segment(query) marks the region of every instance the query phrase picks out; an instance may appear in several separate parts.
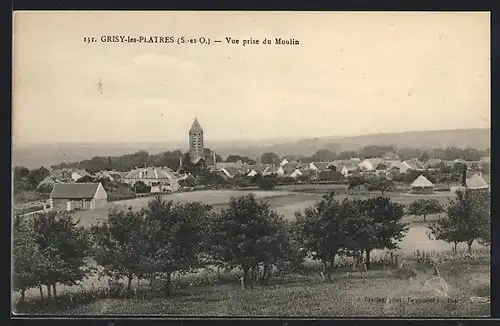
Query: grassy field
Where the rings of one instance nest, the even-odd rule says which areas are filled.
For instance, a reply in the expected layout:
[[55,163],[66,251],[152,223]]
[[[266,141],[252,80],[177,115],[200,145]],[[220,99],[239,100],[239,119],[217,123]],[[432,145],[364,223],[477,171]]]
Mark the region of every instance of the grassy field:
[[[136,285],[131,299],[101,297],[97,292],[79,296],[84,302],[76,304],[67,298],[61,297],[57,308],[40,305],[33,305],[26,307],[32,313],[42,314],[47,313],[62,315],[104,315],[125,314],[191,316],[268,316],[272,317],[293,316],[316,317],[477,317],[490,315],[490,304],[476,301],[475,297],[490,297],[490,262],[478,260],[464,263],[452,262],[444,263],[439,266],[440,279],[436,277],[433,269],[415,265],[412,278],[402,277],[395,269],[378,267],[366,272],[335,272],[333,282],[326,282],[319,275],[310,273],[289,275],[278,278],[271,278],[268,284],[264,285],[257,284],[252,290],[242,291],[238,284],[233,282],[208,286],[196,286],[176,289],[169,299],[160,292],[154,292],[145,285]],[[191,275],[191,283],[195,281]]]
[[[293,219],[295,212],[301,210],[314,204],[324,193],[318,192],[304,188],[299,192],[294,192],[291,187],[289,190],[264,191],[232,190],[211,190],[176,193],[161,196],[166,200],[172,200],[178,202],[198,201],[212,205],[216,208],[221,208],[226,206],[231,196],[239,196],[251,193],[255,194],[257,198],[268,200],[272,208],[283,214],[286,219]],[[111,202],[104,208],[76,212],[75,217],[80,219],[80,224],[87,227],[99,221],[106,220],[110,208],[122,208],[131,207],[134,209],[139,209],[146,206],[153,197],[143,197],[134,199]],[[454,197],[453,192],[442,192],[438,193],[425,195],[416,195],[404,193],[390,193],[384,194],[390,197],[396,202],[406,205],[417,199],[424,198],[434,198],[439,200],[443,204],[448,203],[448,199]],[[380,192],[354,192],[349,195],[339,190],[338,197],[341,200],[347,197],[363,199],[380,195]],[[336,185],[317,185],[320,186],[338,186]]]
[[[203,191],[197,191],[168,194],[162,196],[163,199],[183,203],[191,201],[197,201],[212,205],[216,208],[220,208],[227,205],[231,196],[243,196],[252,193],[259,199],[267,199],[275,207],[287,204],[291,202],[301,202],[304,197],[310,198],[310,196],[283,191],[263,191],[231,190],[205,190]],[[80,219],[80,224],[87,227],[96,223],[96,222],[106,220],[109,210],[113,208],[122,209],[129,207],[136,209],[145,208],[153,197],[147,197],[118,201],[108,203],[105,207],[98,209],[81,211],[75,212],[75,218]]]

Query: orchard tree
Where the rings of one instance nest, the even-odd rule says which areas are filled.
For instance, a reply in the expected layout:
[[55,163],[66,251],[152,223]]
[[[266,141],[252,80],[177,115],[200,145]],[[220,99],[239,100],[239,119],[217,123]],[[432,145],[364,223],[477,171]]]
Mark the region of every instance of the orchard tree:
[[24,303],[26,290],[40,285],[40,277],[48,264],[35,240],[35,236],[32,219],[21,215],[15,215],[13,223],[13,285],[14,289],[20,291],[21,295],[20,304]]
[[90,235],[83,227],[78,225],[79,221],[75,220],[70,212],[58,212],[52,211],[33,215],[34,242],[38,245],[40,252],[44,257],[45,266],[43,271],[40,276],[40,283],[47,286],[49,300],[51,295],[51,288],[55,299],[57,296],[56,284],[72,285],[76,285],[86,277],[93,270],[86,264],[86,259],[90,253]]
[[491,234],[490,226],[491,222],[490,201],[490,193],[474,190],[467,190],[465,191],[456,191],[456,199],[450,199],[449,203],[446,208],[447,218],[442,218],[430,225],[430,236],[439,240],[454,243],[455,250],[458,243],[462,242],[466,242],[468,246],[468,251],[471,252],[474,240],[486,244],[490,244]]
[[402,205],[392,202],[390,198],[380,196],[364,200],[354,201],[359,207],[362,217],[357,220],[358,224],[354,224],[359,233],[354,244],[354,248],[365,253],[366,257],[365,261],[368,269],[370,266],[370,254],[373,249],[387,249],[391,250],[397,248],[397,244],[404,236],[407,231],[407,225],[401,221],[404,214]]
[[300,245],[305,248],[312,254],[314,259],[320,260],[323,264],[325,273],[328,280],[330,281],[335,257],[341,248],[352,248],[358,237],[364,235],[359,228],[364,218],[355,201],[350,201],[346,198],[340,203],[334,196],[333,192],[324,196],[323,199],[313,206],[305,209],[304,212],[297,212],[294,224],[294,232]]
[[188,271],[193,268],[202,265],[200,261],[201,255],[209,246],[206,239],[209,233],[208,226],[212,219],[212,206],[196,202],[180,203],[175,203],[171,201],[165,201],[158,196],[149,202],[148,207],[140,213],[144,216],[143,229],[146,237],[142,240],[146,250],[144,264],[144,270],[152,279],[156,275],[164,275],[167,281],[166,294],[170,295],[172,290],[171,279],[172,273]]
[[395,189],[395,185],[393,181],[388,179],[384,177],[379,177],[381,178],[375,177],[377,178],[373,178],[369,179],[365,185],[368,191],[380,191],[382,196],[383,196],[385,192],[392,191],[396,190]]
[[350,190],[356,188],[360,191],[362,185],[364,185],[368,182],[367,181],[364,177],[360,176],[350,176],[349,179],[348,190]]
[[423,221],[426,222],[426,216],[431,214],[435,214],[443,212],[443,208],[437,199],[418,199],[408,205],[408,213],[412,215],[423,216]]
[[242,285],[245,289],[252,287],[252,279],[249,274],[250,270],[256,268],[260,263],[269,264],[284,256],[288,241],[285,222],[279,214],[272,210],[266,201],[257,201],[253,194],[240,197],[231,197],[229,204],[229,208],[222,210],[211,223],[211,242],[214,257],[226,262],[229,266],[241,268],[243,272]]
[[110,211],[107,221],[96,225],[92,227],[91,231],[94,238],[94,258],[97,264],[103,267],[102,274],[117,280],[126,277],[127,279],[127,297],[129,296],[131,287],[132,280],[136,277],[142,277],[144,273],[146,246],[144,240],[144,235],[146,231],[144,227],[144,220],[142,212],[135,212],[130,208],[127,210],[114,210]]

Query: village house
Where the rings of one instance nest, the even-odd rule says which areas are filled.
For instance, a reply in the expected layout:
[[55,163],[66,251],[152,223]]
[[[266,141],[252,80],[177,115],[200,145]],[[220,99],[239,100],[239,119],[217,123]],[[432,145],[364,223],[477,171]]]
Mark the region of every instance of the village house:
[[258,175],[262,174],[261,170],[257,168],[252,168],[248,174],[246,175],[249,177],[255,177],[253,176]]
[[92,175],[83,169],[76,169],[71,172],[71,179],[75,182],[82,178],[86,176],[88,176],[92,177]]
[[434,184],[428,180],[425,176],[421,175],[411,184],[411,192],[414,194],[430,194],[434,192]]
[[397,159],[393,160],[385,160],[381,163],[384,164],[386,166],[386,170],[395,170],[399,171],[400,166],[402,162],[401,160]]
[[106,179],[110,181],[114,181],[115,180],[108,172],[104,171],[100,171],[94,174],[94,176],[95,179]]
[[421,171],[425,170],[425,166],[418,160],[416,159],[413,159],[409,160],[402,161],[399,167],[399,172],[403,174],[408,172],[409,171],[413,170],[416,171]]
[[145,168],[140,168],[130,171],[121,181],[127,184],[132,187],[138,182],[140,181],[152,188],[151,191],[154,192],[177,191],[179,187],[178,181],[181,180],[181,175],[166,167],[161,168],[151,167]]
[[372,171],[376,170],[377,166],[384,161],[382,158],[370,158],[364,160],[358,164],[359,169],[363,171]]
[[425,162],[425,168],[427,169],[439,166],[442,162],[442,160],[440,159],[431,159],[433,158],[429,159]]
[[329,169],[330,163],[328,162],[313,162],[309,164],[309,169],[317,172],[324,171]]
[[43,188],[47,188],[49,189],[53,187],[56,183],[64,183],[53,175],[49,175],[40,182],[37,186],[37,190],[39,190]]
[[68,211],[101,208],[107,204],[107,194],[101,183],[56,183],[53,188],[50,197],[50,209],[56,211]]
[[304,175],[304,171],[302,171],[298,169],[295,169],[288,174],[290,175],[286,175],[295,179],[299,177],[300,176]]
[[355,171],[358,169],[358,163],[354,161],[350,160],[336,160],[331,163],[335,167],[336,171],[340,172],[344,177],[346,177],[350,175]]
[[227,178],[231,179],[241,174],[238,168],[234,166],[228,165],[227,166],[219,168],[219,171],[223,173],[223,174],[227,176]]
[[278,173],[279,167],[270,165],[266,167],[263,172],[263,175],[270,175],[274,174],[278,175]]
[[280,166],[282,167],[288,164],[289,162],[286,158],[284,159],[280,162]]
[[72,170],[70,169],[54,169],[50,171],[51,176],[58,180],[62,181],[63,182],[73,182],[75,181],[71,178]]

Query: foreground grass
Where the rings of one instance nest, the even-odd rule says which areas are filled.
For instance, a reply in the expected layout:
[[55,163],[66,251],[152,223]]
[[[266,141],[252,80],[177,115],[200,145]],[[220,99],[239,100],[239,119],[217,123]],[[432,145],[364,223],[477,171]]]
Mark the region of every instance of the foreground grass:
[[134,292],[131,299],[113,298],[100,298],[90,295],[84,303],[67,308],[60,304],[58,308],[50,307],[26,308],[24,312],[63,315],[128,315],[133,314],[152,315],[201,316],[297,316],[312,317],[316,316],[335,317],[351,316],[368,317],[382,316],[403,317],[445,317],[490,316],[490,304],[471,301],[473,297],[489,297],[490,287],[490,270],[489,261],[475,261],[471,262],[453,262],[442,264],[439,269],[441,279],[436,278],[434,269],[416,265],[411,278],[385,268],[366,272],[338,272],[334,277],[334,282],[326,282],[316,275],[291,275],[276,279],[271,279],[267,285],[256,285],[253,290],[242,291],[237,283],[176,289],[173,296],[169,298],[162,297],[161,292],[153,292],[149,289],[140,289]]

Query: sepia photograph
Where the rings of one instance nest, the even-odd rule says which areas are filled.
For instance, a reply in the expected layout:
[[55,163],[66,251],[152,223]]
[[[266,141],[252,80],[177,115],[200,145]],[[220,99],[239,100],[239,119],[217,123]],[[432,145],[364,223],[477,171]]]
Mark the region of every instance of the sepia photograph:
[[490,139],[490,12],[443,12],[99,11],[18,11],[13,14],[12,114],[11,309],[13,316],[68,316],[253,317],[415,317],[489,317],[491,284]]

